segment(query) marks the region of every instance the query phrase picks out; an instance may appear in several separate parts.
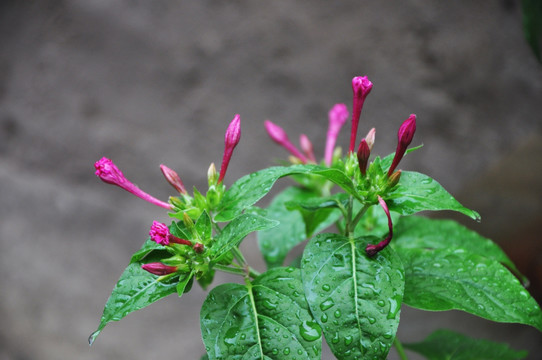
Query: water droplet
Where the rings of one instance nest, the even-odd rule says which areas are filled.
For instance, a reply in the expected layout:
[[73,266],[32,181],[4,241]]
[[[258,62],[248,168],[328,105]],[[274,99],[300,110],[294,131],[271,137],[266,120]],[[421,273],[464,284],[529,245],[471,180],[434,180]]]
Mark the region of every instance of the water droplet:
[[388,301],[390,305],[390,309],[387,316],[387,319],[395,319],[397,315],[400,310],[400,306],[398,297],[395,297],[388,299]]
[[311,321],[305,321],[300,325],[299,329],[301,336],[307,341],[313,341],[319,339],[321,336],[321,330],[320,326],[316,323]]
[[333,344],[337,344],[339,341],[339,334],[337,331],[334,336],[331,341],[332,341]]
[[290,353],[290,349],[291,348],[288,347],[284,348],[283,353],[285,355],[291,354]]
[[303,354],[303,350],[299,349],[298,349],[297,353],[299,354],[297,355],[302,355]]
[[327,314],[323,313],[321,317],[321,321],[324,323],[326,323],[328,321],[328,317]]
[[433,263],[433,266],[439,268],[442,266],[440,263]]
[[341,316],[341,312],[340,310],[336,310],[334,313],[335,318],[340,318]]
[[326,311],[327,310],[335,305],[334,301],[330,298],[328,298],[320,304],[320,308],[322,311]]
[[237,327],[230,327],[226,332],[224,338],[224,343],[227,345],[233,345],[236,343],[236,339],[239,333],[239,328]]
[[273,348],[272,350],[272,354],[275,355],[279,354],[278,353],[278,349],[277,348]]
[[243,333],[240,335],[240,339],[243,340],[247,339],[246,338],[246,334],[244,333]]
[[370,324],[374,324],[376,323],[376,319],[373,317],[368,317],[368,320]]
[[286,268],[286,272],[291,273],[295,271],[295,268],[291,267],[287,267],[289,268]]
[[277,333],[279,333],[280,329],[277,327],[273,329],[275,330],[274,331]]
[[331,287],[329,286],[331,285],[325,284],[323,286],[322,284],[322,289],[325,291],[329,291]]
[[346,336],[344,340],[345,340],[345,345],[348,346],[352,343],[353,339],[353,337],[351,336]]
[[277,304],[276,304],[272,302],[268,299],[265,299],[262,303],[265,308],[269,310],[273,310],[277,308]]
[[385,306],[385,301],[383,300],[379,300],[377,303],[378,306],[383,307]]

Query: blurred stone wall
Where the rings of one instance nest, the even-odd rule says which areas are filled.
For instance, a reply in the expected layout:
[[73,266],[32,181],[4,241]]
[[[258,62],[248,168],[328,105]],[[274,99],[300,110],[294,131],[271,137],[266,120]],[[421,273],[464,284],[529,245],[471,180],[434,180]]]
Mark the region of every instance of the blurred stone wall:
[[[466,205],[480,210],[485,221],[480,225],[460,220],[503,243],[516,257],[519,267],[532,277],[534,289],[542,280],[542,251],[538,226],[542,211],[542,185],[541,174],[542,66],[535,61],[522,36],[520,9],[515,1],[443,2],[420,0],[382,2],[339,1],[164,1],[118,0],[98,1],[67,0],[13,1],[0,2],[0,319],[0,359],[136,359],[145,358],[198,359],[203,352],[199,328],[199,307],[206,293],[196,288],[179,300],[174,295],[108,326],[90,349],[86,338],[97,327],[104,303],[133,252],[139,248],[153,219],[167,221],[166,213],[118,189],[102,184],[93,174],[93,162],[105,155],[113,159],[128,177],[146,191],[164,200],[173,192],[158,170],[161,162],[178,171],[187,186],[205,187],[208,164],[221,161],[224,130],[235,113],[241,113],[243,134],[225,179],[228,184],[287,155],[267,138],[262,123],[267,118],[283,126],[294,140],[302,131],[312,139],[318,155],[323,155],[328,110],[335,102],[351,103],[350,79],[355,75],[367,74],[375,85],[362,114],[360,135],[376,125],[377,139],[374,152],[384,154],[394,150],[398,125],[412,113],[418,114],[418,130],[414,142],[425,146],[403,162],[401,167],[431,174]],[[540,333],[523,326],[494,324],[459,313],[426,314],[405,308],[399,336],[408,341],[420,340],[436,328],[448,327],[480,337],[509,342],[517,348],[529,348],[533,352],[542,350]],[[264,269],[253,237],[243,245],[256,268]],[[348,137],[346,129],[338,140],[346,146]],[[223,275],[215,283],[230,279]]]

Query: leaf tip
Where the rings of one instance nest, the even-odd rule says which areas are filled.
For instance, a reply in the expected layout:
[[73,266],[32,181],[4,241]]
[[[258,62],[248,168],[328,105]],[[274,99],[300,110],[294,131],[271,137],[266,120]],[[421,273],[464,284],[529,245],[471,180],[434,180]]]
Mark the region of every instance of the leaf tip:
[[98,329],[89,336],[88,339],[89,346],[93,346],[92,345],[101,331],[101,329]]

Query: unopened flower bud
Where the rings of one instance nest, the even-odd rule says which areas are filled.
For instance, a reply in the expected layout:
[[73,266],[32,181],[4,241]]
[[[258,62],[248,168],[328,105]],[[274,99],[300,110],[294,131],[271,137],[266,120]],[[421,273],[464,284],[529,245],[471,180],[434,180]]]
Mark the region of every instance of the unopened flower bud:
[[370,155],[371,152],[369,147],[368,144],[365,139],[362,139],[358,148],[357,155],[358,163],[360,171],[363,175],[367,174],[366,173],[367,165]]
[[116,185],[138,197],[151,203],[169,210],[173,207],[169,204],[159,200],[144,192],[131,182],[127,180],[121,171],[110,159],[104,157],[96,162],[94,166],[96,170],[95,173],[101,180],[109,184]]
[[226,131],[225,136],[225,147],[220,172],[218,183],[222,182],[228,167],[234,149],[240,141],[241,133],[240,115],[236,114],[233,119],[230,123]]
[[389,189],[393,188],[395,186],[399,183],[401,175],[401,170],[396,170],[388,179],[388,185]]
[[170,243],[174,243],[191,246],[192,242],[188,240],[179,238],[174,235],[170,233],[169,229],[166,224],[155,221],[154,220],[149,233],[152,241],[154,241],[159,244],[165,246],[169,245]]
[[199,243],[194,244],[194,248],[193,246],[195,252],[199,254],[203,253],[205,249],[203,244]]
[[407,148],[410,144],[413,138],[416,128],[416,114],[411,114],[408,119],[403,122],[399,129],[398,134],[398,143],[397,147],[392,163],[388,172],[388,177],[392,174],[405,154]]
[[190,230],[192,230],[194,227],[194,223],[193,221],[187,213],[183,213],[183,222],[186,227]]
[[371,81],[365,76],[357,76],[352,79],[353,99],[352,124],[349,152],[351,153],[354,152],[357,131],[361,113],[365,99],[372,89],[373,85]]
[[365,138],[365,139],[370,150],[371,152],[372,150],[374,145],[375,139],[375,135],[376,131],[375,128],[372,128],[367,134]]
[[388,224],[389,232],[385,239],[375,245],[369,244],[365,249],[368,256],[371,257],[375,255],[386,247],[390,242],[393,236],[393,226],[389,210],[387,205],[385,201],[378,195],[378,200],[386,215],[388,219]]
[[302,150],[306,156],[309,160],[315,163],[316,161],[313,149],[313,145],[307,136],[308,135],[302,134],[300,136],[300,145]]
[[183,183],[180,178],[178,174],[173,170],[169,168],[163,164],[161,164],[160,167],[163,174],[166,179],[178,192],[182,194],[186,194],[186,190]]
[[217,182],[218,176],[215,165],[214,163],[211,163],[208,169],[207,173],[208,181],[208,185],[211,186],[216,184]]
[[301,153],[291,142],[288,137],[285,131],[279,126],[268,120],[264,121],[264,125],[268,134],[272,140],[283,147],[287,150],[294,156],[300,159],[303,163],[307,163],[308,160],[306,156]]
[[328,113],[329,125],[326,138],[326,145],[325,149],[324,160],[327,166],[331,166],[332,161],[333,157],[333,153],[338,135],[340,130],[347,120],[349,113],[346,104],[335,104]]
[[152,263],[144,264],[140,267],[145,270],[152,274],[160,276],[171,274],[176,272],[178,268],[176,267],[178,266],[170,266],[157,262]]

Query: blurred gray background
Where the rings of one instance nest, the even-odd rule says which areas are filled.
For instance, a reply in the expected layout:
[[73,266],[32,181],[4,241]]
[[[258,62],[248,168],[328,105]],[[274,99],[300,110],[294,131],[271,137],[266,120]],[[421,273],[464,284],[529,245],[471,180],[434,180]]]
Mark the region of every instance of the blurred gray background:
[[[158,171],[161,162],[178,171],[186,185],[205,189],[207,166],[221,161],[224,130],[235,113],[241,113],[243,134],[225,180],[226,184],[247,173],[267,166],[288,155],[267,138],[262,123],[268,118],[284,127],[295,142],[302,131],[314,142],[318,157],[323,155],[328,110],[336,101],[351,104],[351,77],[367,74],[375,85],[363,111],[358,138],[375,125],[378,131],[374,153],[387,154],[395,149],[397,126],[412,113],[418,114],[418,130],[413,143],[426,145],[403,162],[400,166],[432,175],[467,206],[482,213],[481,225],[456,217],[467,225],[498,241],[532,280],[531,292],[541,299],[542,249],[539,226],[542,220],[542,67],[535,59],[523,38],[519,2],[510,0],[440,2],[425,0],[377,2],[315,0],[310,2],[272,1],[267,2],[202,0],[198,1],[78,0],[4,1],[0,3],[0,314],[0,359],[198,359],[203,352],[199,327],[199,308],[206,294],[197,286],[181,299],[171,296],[108,326],[90,349],[86,338],[97,327],[106,299],[133,253],[145,239],[152,220],[168,221],[167,213],[95,178],[93,163],[104,155],[113,159],[129,179],[148,192],[164,200],[174,193]],[[542,335],[527,326],[497,324],[456,312],[425,313],[405,308],[398,334],[405,341],[419,341],[437,328],[446,327],[483,338],[510,342],[514,348],[531,350],[531,360],[542,350]],[[253,236],[242,245],[255,268],[264,269]],[[338,142],[347,147],[349,132],[345,128]],[[232,279],[221,275],[214,284]],[[389,359],[397,359],[393,349]]]

